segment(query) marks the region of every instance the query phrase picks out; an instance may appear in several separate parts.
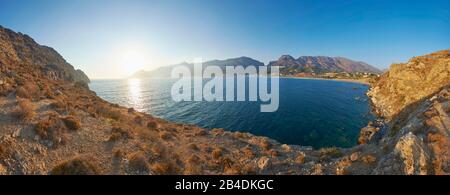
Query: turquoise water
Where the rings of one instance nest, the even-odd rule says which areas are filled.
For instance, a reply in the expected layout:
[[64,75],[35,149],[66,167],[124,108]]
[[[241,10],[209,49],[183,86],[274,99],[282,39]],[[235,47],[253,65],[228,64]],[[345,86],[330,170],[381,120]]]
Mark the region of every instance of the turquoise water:
[[278,111],[270,113],[260,113],[260,102],[176,102],[172,101],[170,92],[172,84],[177,80],[169,79],[94,80],[89,87],[105,100],[138,110],[149,113],[167,120],[183,123],[195,124],[205,128],[222,128],[233,131],[246,131],[256,135],[267,136],[282,143],[312,146],[316,148],[333,146],[344,147],[350,147],[356,144],[360,129],[366,125],[369,120],[373,120],[368,99],[365,94],[369,86],[356,83],[323,80],[280,78],[280,102]]

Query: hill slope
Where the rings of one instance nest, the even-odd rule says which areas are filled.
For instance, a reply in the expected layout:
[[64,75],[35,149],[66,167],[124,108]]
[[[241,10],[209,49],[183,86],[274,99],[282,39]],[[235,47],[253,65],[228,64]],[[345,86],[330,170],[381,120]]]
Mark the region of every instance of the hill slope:
[[300,73],[310,73],[321,74],[331,72],[340,72],[357,73],[355,72],[380,74],[382,72],[374,67],[366,63],[354,61],[346,58],[340,57],[314,56],[302,56],[296,59],[291,56],[287,55],[283,55],[276,61],[269,62],[269,66],[281,66],[280,73],[284,75],[294,75]]

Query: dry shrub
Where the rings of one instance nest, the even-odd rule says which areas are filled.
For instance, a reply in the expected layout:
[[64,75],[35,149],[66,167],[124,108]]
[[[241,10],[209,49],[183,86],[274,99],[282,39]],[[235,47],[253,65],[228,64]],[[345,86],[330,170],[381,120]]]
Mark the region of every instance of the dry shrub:
[[193,154],[189,157],[188,157],[185,163],[185,168],[183,173],[187,175],[191,175],[200,174],[201,172],[201,167],[199,166],[198,165],[200,161],[200,158],[196,155]]
[[111,106],[106,105],[102,104],[99,104],[96,109],[98,114],[104,117],[113,119],[114,120],[120,120],[122,117],[123,119],[122,114],[119,109],[115,108],[114,108]]
[[113,152],[113,157],[118,159],[122,159],[124,155],[124,152],[119,148],[120,149],[115,149]]
[[194,143],[192,143],[188,145],[189,148],[193,150],[197,150],[195,151],[199,150],[198,146]]
[[305,154],[302,152],[300,152],[295,159],[295,162],[299,164],[303,164],[305,161]]
[[132,138],[133,136],[131,132],[125,128],[121,126],[117,125],[114,125],[111,130],[111,134],[109,140],[110,141],[116,141],[123,138],[128,139],[128,138]]
[[65,134],[66,127],[64,123],[59,119],[59,117],[54,114],[50,114],[47,119],[44,119],[38,122],[35,126],[34,130],[37,135],[41,138],[47,140],[49,140],[54,142],[55,146],[59,144],[64,144],[67,140],[67,138]]
[[431,132],[429,133],[428,133],[427,137],[427,141],[431,143],[434,142],[439,142],[444,143],[446,138],[446,137],[440,134]]
[[163,156],[163,149],[159,146],[155,145],[150,148],[150,152],[151,152],[153,156],[160,158]]
[[271,149],[267,152],[273,157],[278,157],[280,154],[277,150]]
[[271,143],[266,139],[264,139],[259,142],[259,146],[265,150],[269,150],[271,147]]
[[159,132],[159,137],[164,140],[168,140],[172,138],[172,134],[166,131],[163,131]]
[[237,131],[238,132],[234,132],[234,137],[244,139],[248,138],[248,134],[246,133],[241,132]]
[[214,159],[218,159],[222,156],[223,150],[219,148],[217,148],[212,151],[212,156]]
[[203,129],[198,129],[195,133],[196,136],[203,136],[207,135],[207,131]]
[[143,120],[142,116],[138,115],[134,117],[134,122],[139,125],[142,125],[143,121]]
[[372,155],[367,155],[365,156],[364,156],[360,159],[366,164],[371,164],[376,161],[376,157]]
[[39,98],[40,94],[40,90],[39,86],[32,82],[27,82],[23,85],[18,87],[16,91],[16,96],[23,98],[32,99],[34,99]]
[[62,117],[61,119],[69,130],[77,131],[78,130],[81,128],[81,123],[79,119],[73,116],[65,116],[67,117]]
[[156,121],[152,120],[150,121],[148,121],[147,124],[147,128],[151,129],[152,130],[156,129],[158,125],[157,125]]
[[166,175],[170,173],[171,169],[171,168],[170,164],[163,162],[157,162],[153,164],[152,164],[150,168],[153,173],[153,174],[160,175]]
[[226,132],[222,129],[215,128],[211,130],[211,134],[215,136],[217,136],[222,135]]
[[58,99],[53,102],[49,104],[49,107],[60,113],[67,111],[67,108],[65,103],[61,100]]
[[95,164],[93,164],[91,160],[78,157],[75,158],[67,161],[65,161],[57,165],[51,170],[50,174],[55,175],[96,175],[101,174],[100,168]]
[[28,120],[32,118],[35,114],[34,109],[34,107],[30,100],[26,99],[20,99],[22,98],[18,99],[18,107],[12,111],[13,115],[23,120]]
[[149,166],[147,162],[147,158],[146,158],[144,153],[142,152],[136,152],[129,155],[128,162],[129,168],[134,171],[142,173],[148,173],[149,169]]
[[241,150],[247,158],[253,158],[255,156],[254,152],[251,147],[248,146],[241,149]]
[[6,158],[10,156],[11,156],[11,155],[13,151],[11,145],[4,142],[3,142],[1,143],[0,144],[0,161],[1,161]]
[[135,112],[134,108],[128,108],[128,113],[132,113]]

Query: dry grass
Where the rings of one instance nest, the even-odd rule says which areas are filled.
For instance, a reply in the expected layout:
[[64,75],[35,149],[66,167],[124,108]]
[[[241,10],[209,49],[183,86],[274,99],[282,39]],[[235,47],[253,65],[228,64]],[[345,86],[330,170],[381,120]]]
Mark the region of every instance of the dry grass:
[[241,150],[247,158],[251,158],[255,157],[254,151],[253,151],[251,147],[248,146],[241,149]]
[[295,159],[295,162],[299,164],[303,164],[305,161],[305,154],[301,152],[302,153],[299,153]]
[[4,159],[8,157],[12,154],[12,148],[9,144],[5,143],[0,143],[0,162]]
[[164,140],[170,140],[172,138],[172,134],[166,131],[163,131],[159,132],[159,137]]
[[77,131],[77,130],[81,129],[81,123],[79,119],[73,116],[65,116],[67,117],[62,117],[61,119],[69,130]]
[[145,155],[143,152],[136,152],[131,154],[130,154],[128,158],[128,164],[130,169],[137,172],[144,173],[148,173],[149,169],[149,167],[146,156]]
[[157,124],[155,121],[151,120],[152,121],[148,121],[147,124],[147,128],[151,129],[152,130],[156,129],[158,125]]
[[221,148],[217,148],[213,150],[212,153],[212,157],[215,159],[219,159],[223,154],[222,155],[223,151]]
[[262,149],[266,150],[269,150],[270,149],[272,145],[271,144],[267,139],[263,139],[263,141],[262,139],[260,143],[259,141],[259,145]]
[[23,120],[27,120],[31,119],[35,115],[34,108],[34,107],[31,101],[27,99],[20,99],[22,98],[18,99],[18,107],[12,111],[13,115],[18,118]]
[[199,166],[200,158],[196,155],[192,154],[192,155],[188,157],[185,163],[185,168],[183,172],[184,174],[188,175],[192,175],[201,174],[201,167]]
[[154,174],[159,175],[165,175],[170,173],[171,167],[168,163],[162,162],[157,162],[153,164],[150,167],[151,170]]
[[109,138],[109,141],[116,141],[123,138],[125,139],[132,138],[133,136],[129,129],[128,131],[127,128],[118,125],[114,125],[111,130],[111,134]]
[[360,159],[366,164],[371,164],[375,162],[376,161],[376,157],[372,155],[367,155],[365,156],[364,156]]
[[34,130],[37,135],[42,139],[53,141],[54,146],[58,145],[59,144],[63,144],[67,141],[67,137],[65,134],[66,127],[64,123],[55,115],[50,114],[48,118],[40,121],[36,124]]
[[78,157],[75,158],[67,161],[65,161],[57,165],[51,170],[50,174],[55,175],[96,175],[101,174],[100,168],[94,164],[93,164],[91,160]]
[[278,157],[280,154],[277,150],[271,149],[268,151],[269,155],[271,155],[273,157]]
[[31,82],[27,82],[20,86],[18,87],[16,91],[16,96],[23,98],[31,99],[35,99],[39,98],[40,94],[40,88],[35,83]]
[[49,107],[60,113],[67,111],[67,107],[65,103],[61,100],[58,99],[53,102],[49,104]]
[[97,105],[96,109],[97,113],[98,114],[104,117],[112,119],[117,121],[124,117],[122,115],[122,114],[119,109],[115,108],[114,108],[111,106],[100,104],[101,105]]

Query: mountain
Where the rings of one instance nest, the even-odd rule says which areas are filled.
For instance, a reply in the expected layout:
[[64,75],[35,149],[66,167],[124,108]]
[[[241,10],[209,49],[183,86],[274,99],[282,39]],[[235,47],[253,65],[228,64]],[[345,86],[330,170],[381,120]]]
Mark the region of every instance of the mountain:
[[[222,68],[224,71],[226,66],[243,66],[244,68],[248,66],[264,66],[264,63],[261,62],[248,57],[240,57],[238,58],[234,58],[223,60],[215,60],[204,62],[203,63],[203,68],[207,67],[208,66],[218,66]],[[189,63],[183,62],[185,63],[175,64],[177,65],[164,66],[152,71],[144,71],[142,70],[137,72],[130,77],[132,77],[136,78],[157,77],[170,77],[171,72],[174,67],[180,66],[184,66],[188,67],[192,73],[194,68],[194,63]]]
[[379,74],[382,72],[374,67],[366,63],[362,62],[354,61],[346,58],[340,57],[314,56],[302,56],[296,59],[289,55],[282,55],[278,60],[270,62],[268,66],[280,66],[280,74],[285,75],[294,75],[300,73],[311,73],[320,74],[332,72],[343,72],[354,73],[358,72],[363,73],[370,73]]
[[29,70],[37,69],[42,70],[47,77],[56,80],[66,80],[88,84],[90,81],[84,72],[80,70],[75,70],[74,67],[64,60],[61,55],[56,52],[53,48],[37,44],[32,38],[27,35],[20,33],[16,33],[11,30],[4,28],[0,25],[0,65],[3,66],[7,65],[10,66],[25,66],[31,69]]

